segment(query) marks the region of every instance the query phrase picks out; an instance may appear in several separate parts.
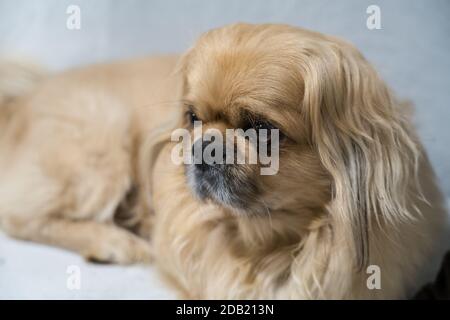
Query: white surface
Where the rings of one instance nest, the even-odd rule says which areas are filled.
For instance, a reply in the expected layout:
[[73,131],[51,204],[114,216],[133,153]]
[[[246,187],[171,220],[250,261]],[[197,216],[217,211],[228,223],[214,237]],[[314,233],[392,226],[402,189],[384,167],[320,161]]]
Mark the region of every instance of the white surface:
[[[153,266],[132,266],[100,265],[85,262],[81,257],[73,253],[56,248],[10,239],[0,232],[0,299],[172,299],[176,297],[173,291],[164,284]],[[68,273],[70,266],[78,266],[80,271],[80,290],[70,290],[70,278],[74,273]],[[69,279],[69,288],[67,284]]]

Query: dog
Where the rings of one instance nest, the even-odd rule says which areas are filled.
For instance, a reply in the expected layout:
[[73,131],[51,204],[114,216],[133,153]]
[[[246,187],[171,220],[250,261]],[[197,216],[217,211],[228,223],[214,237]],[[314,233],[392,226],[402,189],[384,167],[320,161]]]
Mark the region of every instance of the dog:
[[[60,246],[76,251],[94,261],[125,263],[153,261],[166,279],[178,289],[181,297],[199,299],[339,299],[406,298],[418,284],[418,278],[439,241],[445,217],[443,200],[424,150],[412,126],[408,107],[397,99],[358,50],[343,40],[287,25],[269,25],[234,24],[206,32],[182,57],[158,57],[74,70],[39,81],[21,94],[4,92],[0,168],[0,216],[2,228],[11,236]],[[276,174],[260,175],[262,164],[176,164],[173,160],[173,130],[180,128],[195,133],[195,121],[201,121],[204,129],[213,129],[222,133],[229,129],[277,130],[279,134],[279,167]],[[380,279],[376,288],[369,285],[369,270],[375,270]],[[197,142],[204,148],[205,132]],[[243,149],[251,148],[250,142],[246,140]]]

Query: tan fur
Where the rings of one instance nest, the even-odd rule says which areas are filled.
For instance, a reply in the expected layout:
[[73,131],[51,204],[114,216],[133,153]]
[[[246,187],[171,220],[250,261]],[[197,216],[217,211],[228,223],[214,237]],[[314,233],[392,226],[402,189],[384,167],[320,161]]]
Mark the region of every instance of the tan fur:
[[[119,227],[114,223],[114,214],[131,188],[141,184],[134,170],[135,159],[138,155],[141,136],[154,127],[157,120],[156,114],[162,115],[166,110],[170,110],[170,101],[162,101],[173,94],[175,81],[170,76],[175,57],[139,60],[111,65],[71,71],[42,80],[29,94],[20,98],[5,85],[0,90],[7,96],[11,98],[7,105],[0,106],[10,112],[1,129],[3,133],[0,139],[0,221],[3,229],[11,235],[19,238],[61,246],[80,253],[90,259],[105,262],[128,263],[151,260],[151,249],[146,241]],[[19,68],[15,74],[27,74],[22,66],[9,66]],[[148,211],[137,205],[134,215]],[[0,76],[8,77],[12,72]],[[142,230],[147,235],[150,230]],[[141,218],[140,224],[146,225]]]
[[[3,228],[12,236],[63,246],[95,259],[125,263],[148,259],[152,254],[158,267],[186,298],[288,298],[303,299],[406,298],[437,241],[444,218],[442,199],[426,157],[400,105],[373,69],[354,47],[338,39],[284,25],[255,25],[237,24],[207,32],[176,64],[176,58],[152,58],[73,71],[49,79],[38,85],[33,93],[7,104],[12,115],[3,127],[5,133],[0,140],[0,217]],[[219,129],[239,127],[243,111],[260,114],[274,122],[288,137],[281,147],[280,170],[276,176],[261,176],[245,165],[241,177],[256,182],[262,191],[249,201],[247,211],[196,198],[187,184],[183,167],[174,165],[169,157],[173,144],[169,140],[171,130],[185,125],[182,120],[183,104],[193,105],[206,126]],[[132,185],[137,187],[138,197],[130,215],[145,225],[151,237],[151,246],[114,224],[113,216],[122,205]],[[381,290],[368,290],[366,266],[377,264],[381,270]]]

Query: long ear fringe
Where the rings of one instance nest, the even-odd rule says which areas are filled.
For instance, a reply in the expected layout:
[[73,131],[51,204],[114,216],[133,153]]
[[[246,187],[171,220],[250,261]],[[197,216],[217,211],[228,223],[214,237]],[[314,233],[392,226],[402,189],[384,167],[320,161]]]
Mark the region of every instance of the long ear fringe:
[[[312,143],[316,146],[323,164],[333,177],[333,198],[331,215],[334,219],[335,231],[348,238],[348,244],[354,248],[357,269],[361,270],[369,262],[369,233],[373,226],[371,222],[376,221],[379,227],[387,223],[393,226],[415,218],[408,208],[410,196],[419,194],[417,174],[420,153],[406,122],[402,117],[398,109],[398,105],[385,85],[367,61],[354,49],[345,43],[339,47],[331,43],[325,48],[309,48],[308,55],[301,63],[305,85],[304,104],[305,115],[311,125]],[[412,195],[410,190],[417,190]]]

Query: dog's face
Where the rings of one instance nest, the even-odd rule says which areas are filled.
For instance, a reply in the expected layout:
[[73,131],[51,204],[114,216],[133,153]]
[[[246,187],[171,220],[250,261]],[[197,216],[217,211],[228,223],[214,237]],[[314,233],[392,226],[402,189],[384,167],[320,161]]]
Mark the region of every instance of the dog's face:
[[[227,141],[226,129],[279,129],[279,141],[267,139],[262,142],[270,145],[279,142],[278,162],[279,166],[273,175],[261,175],[262,163],[186,164],[185,176],[192,191],[200,199],[213,202],[238,214],[262,214],[284,212],[300,216],[307,212],[319,212],[327,216],[346,244],[353,247],[360,269],[368,260],[368,230],[373,219],[394,223],[408,216],[408,190],[414,182],[414,172],[417,168],[418,151],[407,123],[397,108],[398,104],[378,75],[357,49],[342,40],[284,25],[257,25],[237,24],[213,30],[203,35],[192,49],[182,59],[180,67],[184,80],[183,98],[184,108],[183,126],[195,132],[194,121],[202,121],[202,139],[197,139],[193,144],[206,151],[208,147],[208,128],[221,132]],[[261,145],[244,139],[245,143],[237,146],[237,153],[260,149]],[[224,157],[233,150],[226,147]]]
[[[283,40],[275,29],[267,39],[262,28],[256,35],[253,28],[241,27],[227,30],[219,30],[202,38],[197,45],[185,58],[184,126],[194,131],[194,121],[201,121],[203,140],[210,129],[218,130],[226,140],[226,129],[254,129],[256,134],[266,130],[268,137],[254,140],[245,139],[243,144],[237,143],[235,149],[224,147],[224,159],[231,151],[242,152],[246,158],[245,163],[210,164],[204,163],[188,164],[185,169],[189,184],[197,197],[204,200],[210,200],[242,214],[267,214],[269,210],[322,207],[329,199],[330,189],[330,179],[311,143],[311,137],[308,126],[302,118],[303,80],[299,70],[283,47]],[[268,166],[259,162],[249,163],[249,155],[251,151],[258,153],[261,144],[265,144],[269,154],[279,167],[270,175],[261,174],[261,168]],[[198,149],[203,150],[208,146],[207,141],[196,140],[192,145],[201,144]],[[272,129],[278,129],[278,141],[272,141],[270,134]]]

